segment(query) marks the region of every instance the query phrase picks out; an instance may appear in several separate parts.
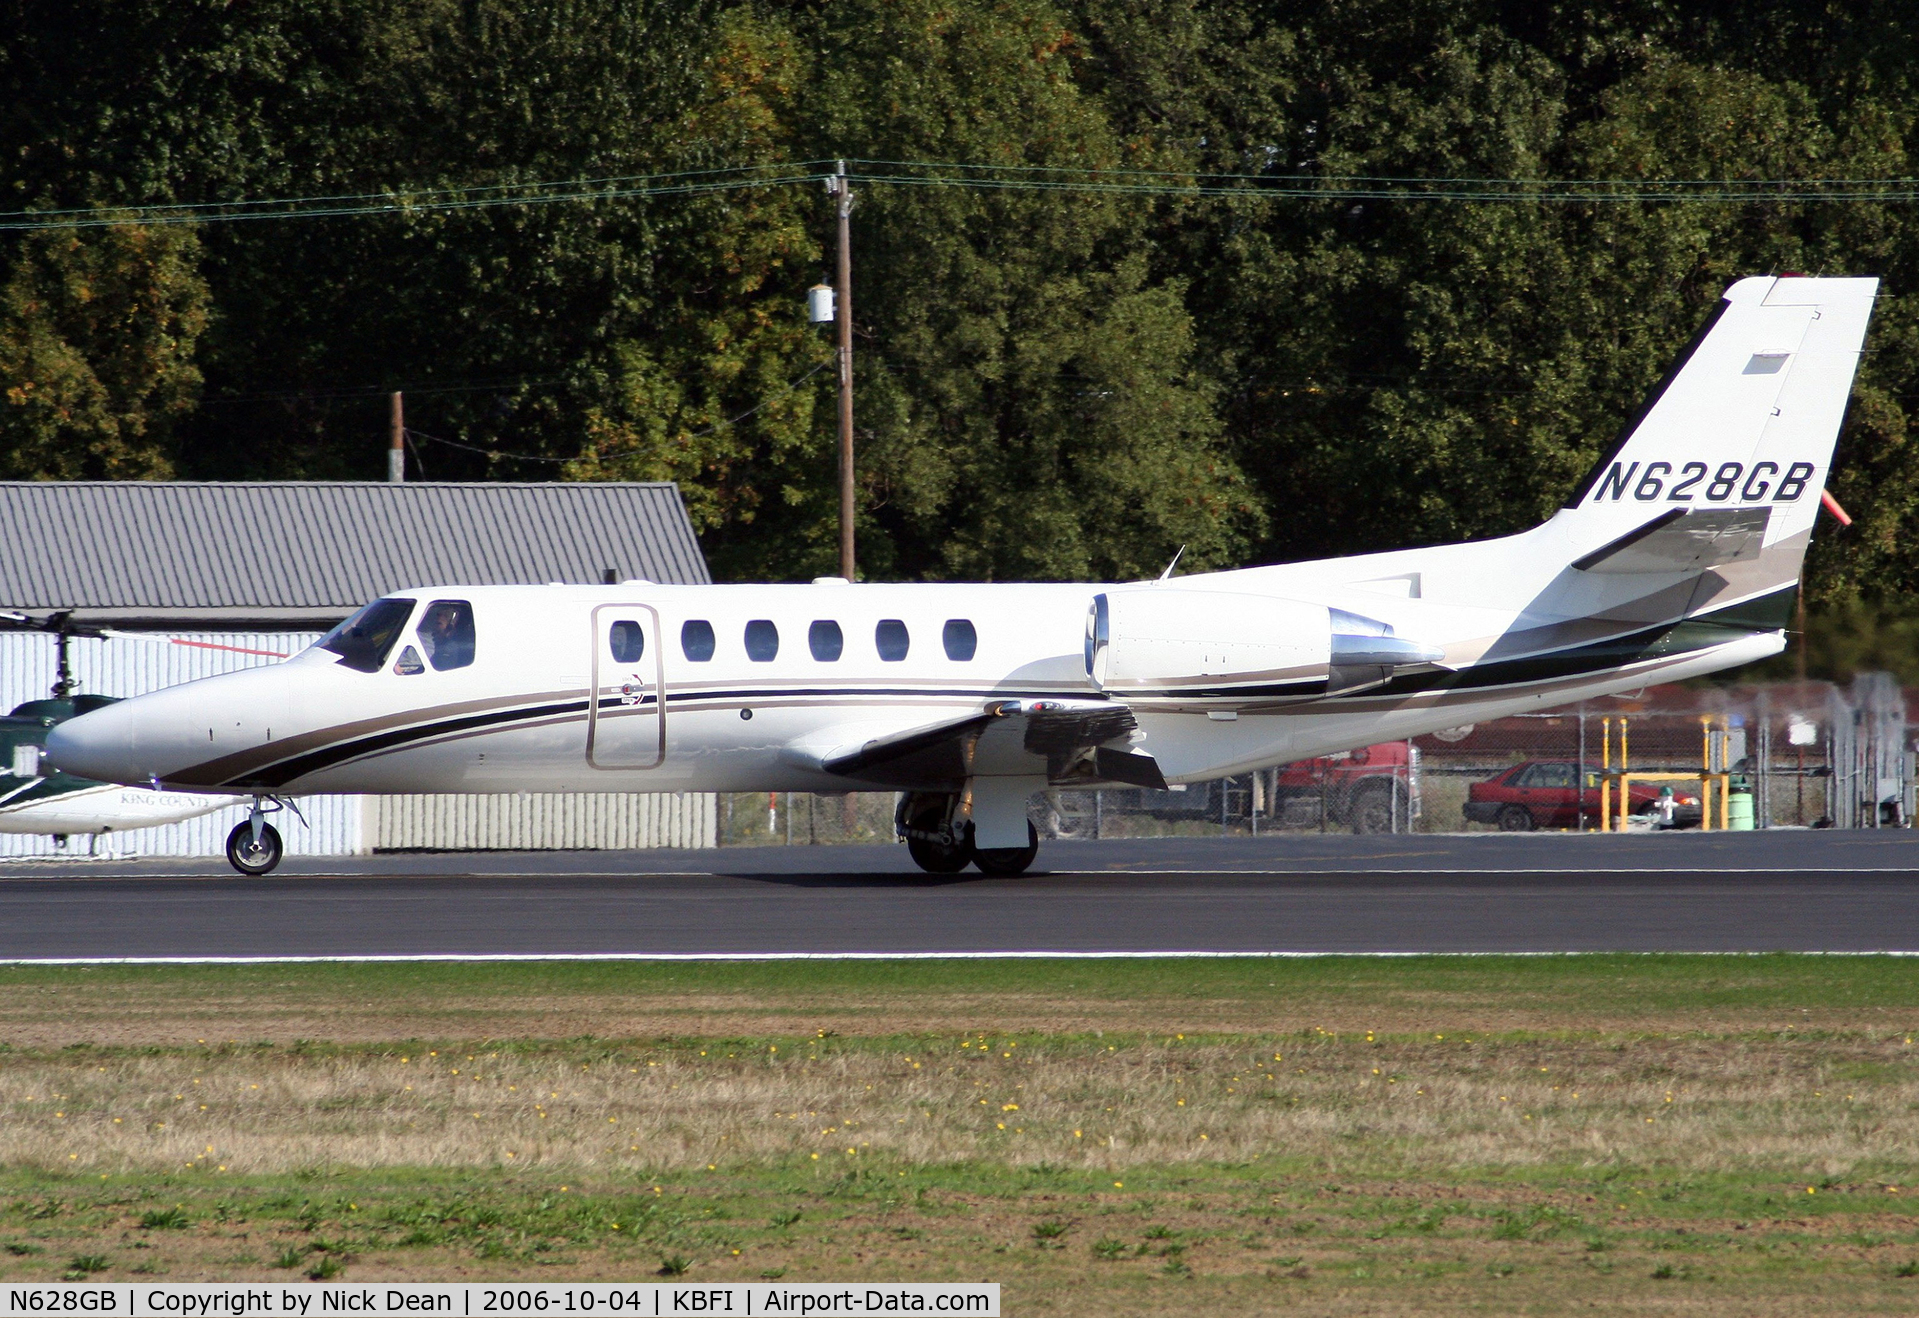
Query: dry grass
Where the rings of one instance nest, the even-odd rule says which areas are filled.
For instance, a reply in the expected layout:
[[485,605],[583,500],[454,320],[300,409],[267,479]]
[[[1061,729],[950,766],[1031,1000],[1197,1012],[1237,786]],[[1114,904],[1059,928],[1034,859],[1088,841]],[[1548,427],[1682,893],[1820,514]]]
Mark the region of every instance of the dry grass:
[[1906,1206],[1919,1180],[1919,975],[1894,960],[1651,958],[1403,961],[614,967],[281,967],[7,971],[0,981],[0,1277],[57,1277],[82,1255],[105,1258],[104,1278],[228,1279],[302,1276],[328,1259],[350,1278],[633,1278],[681,1255],[699,1278],[1001,1280],[1010,1313],[1558,1313],[1594,1307],[1694,1315],[1919,1309],[1919,1229]]
[[1888,1033],[1919,1027],[1919,978],[1902,962],[1872,958],[1840,962],[1812,957],[1587,956],[1564,958],[1464,958],[1169,961],[853,962],[729,964],[570,963],[169,967],[0,967],[0,1043],[52,1049],[78,1043],[135,1047],[322,1040],[344,1045],[414,1039],[517,1039],[711,1037],[827,1032],[865,1037],[1007,1029],[1036,1033],[1290,1034],[1315,1029],[1421,1035],[1529,1031],[1661,1033],[1877,1029]]
[[1919,1165],[1919,1062],[1906,1035],[1802,1036],[1797,1032],[1764,1037],[1508,1039],[1311,1035],[1273,1040],[1020,1038],[997,1035],[846,1042],[832,1037],[672,1046],[507,1046],[403,1050],[260,1047],[161,1052],[14,1053],[0,1070],[0,1162],[14,1167],[121,1172],[215,1167],[238,1174],[275,1174],[306,1168],[549,1166],[587,1170],[680,1170],[708,1165],[876,1157],[911,1166],[973,1161],[1102,1169],[1266,1160],[1279,1151],[1294,1165],[1441,1173],[1462,1169],[1629,1166],[1841,1179]]

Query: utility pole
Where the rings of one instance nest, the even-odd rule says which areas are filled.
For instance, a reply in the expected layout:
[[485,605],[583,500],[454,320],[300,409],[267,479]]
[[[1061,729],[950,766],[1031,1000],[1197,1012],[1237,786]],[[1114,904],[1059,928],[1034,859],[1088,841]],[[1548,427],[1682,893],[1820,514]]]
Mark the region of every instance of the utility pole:
[[838,161],[835,176],[828,179],[829,195],[835,199],[837,212],[837,239],[836,316],[839,344],[839,482],[840,504],[840,575],[850,582],[856,579],[855,538],[855,478],[853,436],[853,349],[850,226],[852,196],[843,161]]
[[390,446],[388,454],[388,483],[404,483],[405,474],[403,394],[396,390],[390,396],[390,417],[389,428]]

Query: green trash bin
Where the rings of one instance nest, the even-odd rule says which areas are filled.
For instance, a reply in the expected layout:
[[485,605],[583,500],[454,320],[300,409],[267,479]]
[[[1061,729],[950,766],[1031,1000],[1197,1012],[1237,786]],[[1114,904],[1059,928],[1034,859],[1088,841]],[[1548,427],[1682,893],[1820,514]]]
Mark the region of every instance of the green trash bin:
[[1727,827],[1734,831],[1744,830],[1749,831],[1755,829],[1755,810],[1753,793],[1749,790],[1734,790],[1728,796]]

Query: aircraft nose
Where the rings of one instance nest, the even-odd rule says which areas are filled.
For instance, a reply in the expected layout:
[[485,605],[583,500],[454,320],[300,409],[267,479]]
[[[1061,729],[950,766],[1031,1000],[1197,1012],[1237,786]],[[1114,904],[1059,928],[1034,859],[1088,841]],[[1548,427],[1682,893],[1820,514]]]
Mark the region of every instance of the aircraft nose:
[[140,718],[124,703],[104,707],[55,725],[50,731],[46,742],[44,760],[52,767],[75,776],[93,780],[136,784],[146,782],[151,772],[138,763],[137,732]]

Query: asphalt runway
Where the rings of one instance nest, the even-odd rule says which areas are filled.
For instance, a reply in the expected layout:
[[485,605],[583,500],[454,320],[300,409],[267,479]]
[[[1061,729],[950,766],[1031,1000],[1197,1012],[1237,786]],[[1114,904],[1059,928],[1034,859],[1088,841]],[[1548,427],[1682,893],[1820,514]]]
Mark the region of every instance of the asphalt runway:
[[1919,835],[1901,831],[1744,833],[1740,834],[1355,837],[1335,835],[1046,843],[1034,872],[1017,879],[922,876],[899,847],[779,847],[690,851],[382,855],[348,860],[292,858],[271,877],[242,879],[217,861],[16,862],[0,866],[0,960],[423,957],[1143,954],[1681,951],[1919,952]]

